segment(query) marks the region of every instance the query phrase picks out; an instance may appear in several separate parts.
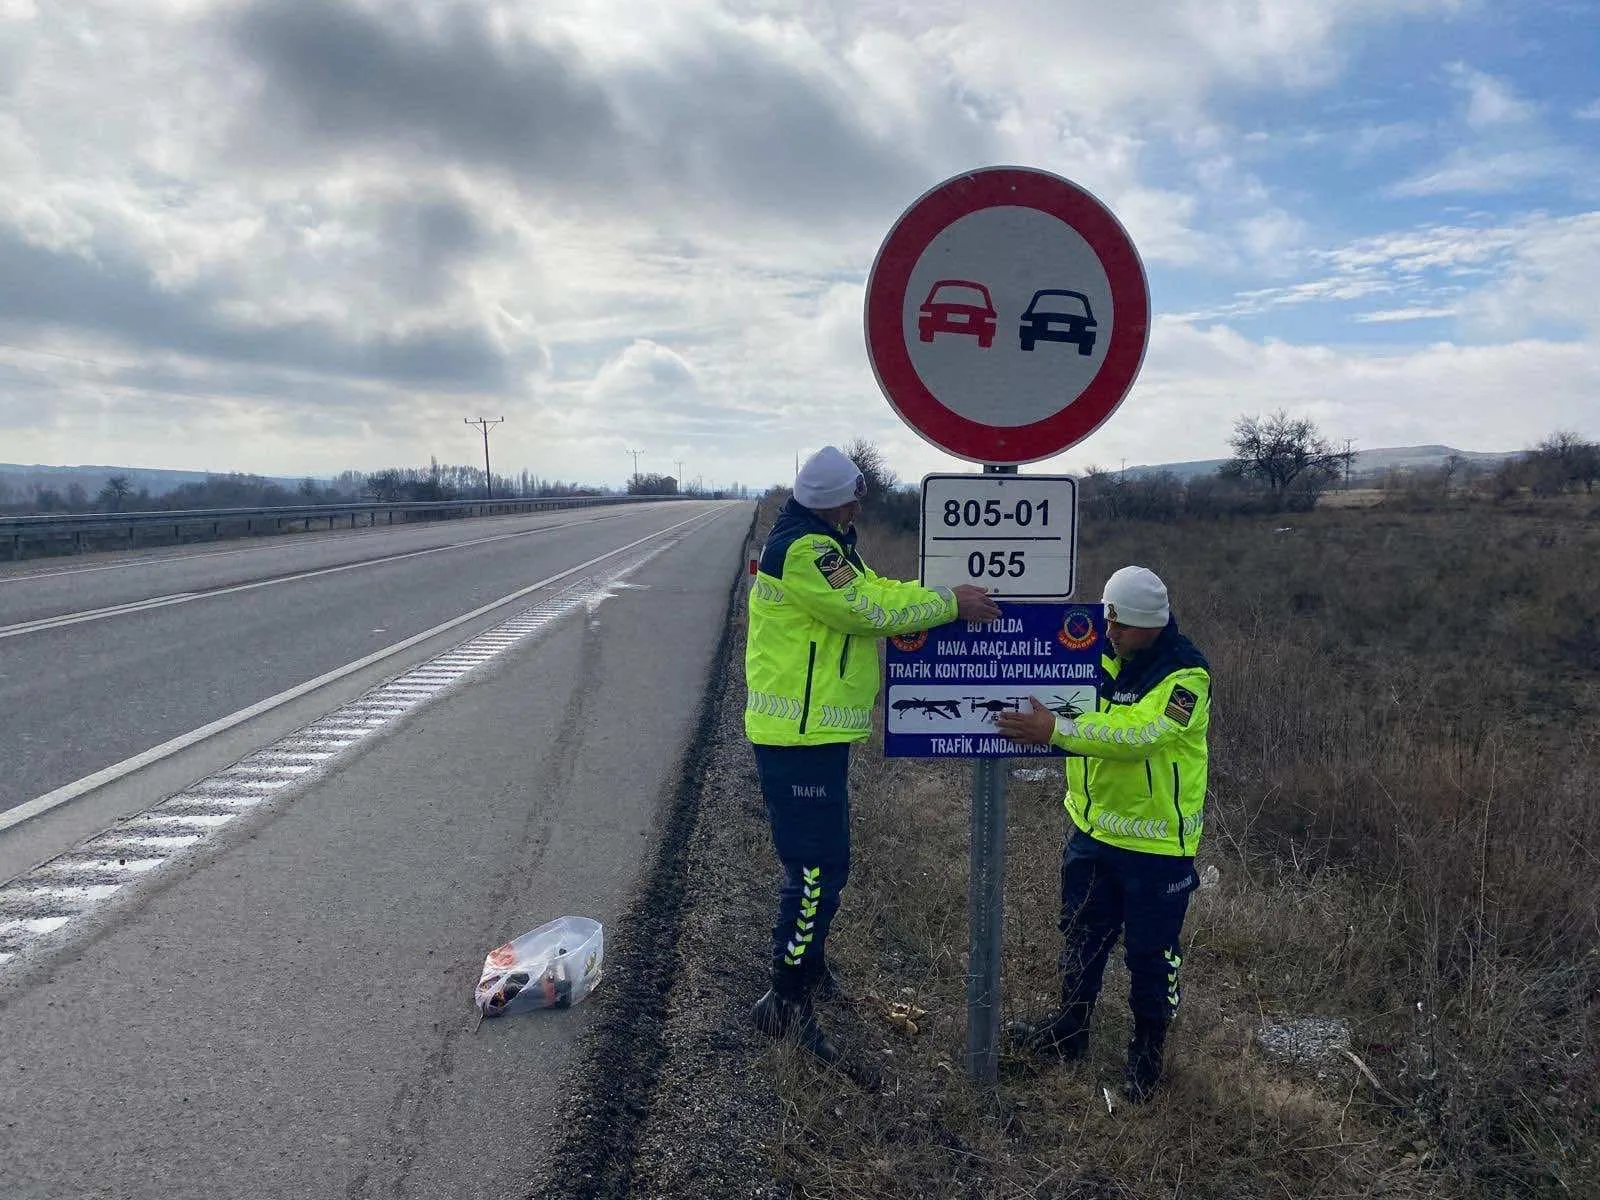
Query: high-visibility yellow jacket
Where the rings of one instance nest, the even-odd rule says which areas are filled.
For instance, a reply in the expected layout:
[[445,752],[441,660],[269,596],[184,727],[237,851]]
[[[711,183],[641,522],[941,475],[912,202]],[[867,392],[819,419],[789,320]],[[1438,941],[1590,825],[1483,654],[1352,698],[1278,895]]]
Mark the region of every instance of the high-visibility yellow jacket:
[[1173,856],[1193,856],[1202,835],[1207,782],[1210,681],[1208,664],[1196,647],[1179,632],[1174,619],[1150,647],[1124,662],[1110,655],[1103,656],[1101,698],[1095,712],[1058,720],[1052,744],[1079,757],[1067,759],[1065,805],[1075,825],[1096,839],[1126,849]]
[[748,598],[745,731],[753,743],[778,746],[810,745],[863,740],[871,732],[871,714],[880,685],[876,639],[930,628],[956,619],[955,595],[947,588],[930,589],[913,582],[886,579],[869,570],[856,551],[855,529],[843,533],[791,499],[781,512],[765,544]]

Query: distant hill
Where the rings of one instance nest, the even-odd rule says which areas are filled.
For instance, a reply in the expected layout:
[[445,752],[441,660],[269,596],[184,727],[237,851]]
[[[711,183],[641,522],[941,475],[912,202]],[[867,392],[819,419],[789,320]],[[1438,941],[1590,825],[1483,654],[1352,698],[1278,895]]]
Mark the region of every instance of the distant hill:
[[[1520,452],[1491,452],[1465,451],[1442,445],[1408,446],[1357,451],[1351,473],[1359,475],[1369,475],[1391,470],[1412,470],[1439,467],[1450,455],[1458,455],[1470,462],[1489,465],[1517,456]],[[1129,475],[1146,475],[1169,472],[1184,480],[1214,473],[1229,460],[1211,459],[1128,467]]]
[[[34,487],[52,488],[63,492],[76,482],[91,496],[95,495],[112,475],[127,475],[135,491],[147,490],[153,497],[169,492],[186,483],[198,483],[223,472],[186,471],[91,465],[60,466],[10,464],[0,463],[0,483],[10,488],[13,493],[29,493]],[[290,489],[298,486],[300,478],[265,477]]]

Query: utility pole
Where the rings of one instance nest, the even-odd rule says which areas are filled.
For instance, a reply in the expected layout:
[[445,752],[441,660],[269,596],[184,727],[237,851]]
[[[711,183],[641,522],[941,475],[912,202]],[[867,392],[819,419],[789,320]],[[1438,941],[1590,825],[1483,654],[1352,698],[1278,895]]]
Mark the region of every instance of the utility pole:
[[1345,469],[1344,491],[1350,490],[1350,479],[1353,457],[1350,452],[1353,443],[1353,439],[1346,438],[1345,441]]
[[625,452],[632,456],[634,465],[633,472],[633,479],[637,480],[639,477],[638,460],[640,455],[645,452],[642,450],[629,450]]
[[464,419],[464,423],[481,428],[482,432],[485,464],[485,479],[486,499],[492,499],[492,475],[490,469],[489,442],[490,428],[504,422],[504,417],[492,420],[480,417],[476,419]]

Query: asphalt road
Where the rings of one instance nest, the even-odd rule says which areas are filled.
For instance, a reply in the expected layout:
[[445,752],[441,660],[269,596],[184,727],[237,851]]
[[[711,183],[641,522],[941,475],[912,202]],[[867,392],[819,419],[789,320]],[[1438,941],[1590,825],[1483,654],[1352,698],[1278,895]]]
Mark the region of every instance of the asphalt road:
[[[0,762],[0,812],[70,782],[615,547],[714,506],[676,501],[667,504],[542,514],[301,538],[281,537],[224,550],[214,545],[197,553],[113,556],[86,566],[0,570]],[[157,607],[28,631],[33,623],[176,597],[191,597]]]
[[[677,774],[725,613],[750,508],[702,505],[703,517],[602,600],[561,619],[350,751],[327,775],[222,832],[145,886],[126,888],[85,931],[0,969],[0,1197],[491,1196],[524,1195],[537,1176],[586,1007],[474,1023],[471,990],[487,949],[558,914],[586,915],[611,923],[623,912]],[[27,779],[4,784],[13,802],[368,651],[693,515],[684,504],[563,525],[567,514],[464,524],[447,532],[463,538],[555,525],[544,532],[0,640],[1,752]],[[46,603],[37,583],[0,584],[0,625],[198,588],[269,579],[308,569],[300,554],[368,557],[377,543],[355,537],[317,548],[264,545],[238,557],[55,577],[56,600]]]

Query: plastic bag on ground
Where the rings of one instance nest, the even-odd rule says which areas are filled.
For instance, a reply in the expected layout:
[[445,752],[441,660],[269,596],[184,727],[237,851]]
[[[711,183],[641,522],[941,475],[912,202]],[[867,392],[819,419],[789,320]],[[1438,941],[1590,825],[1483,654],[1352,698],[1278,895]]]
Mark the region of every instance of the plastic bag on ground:
[[581,1001],[601,982],[603,968],[603,929],[600,923],[589,918],[565,916],[543,925],[489,952],[474,994],[475,1002],[486,1017],[543,1008],[566,1008]]

